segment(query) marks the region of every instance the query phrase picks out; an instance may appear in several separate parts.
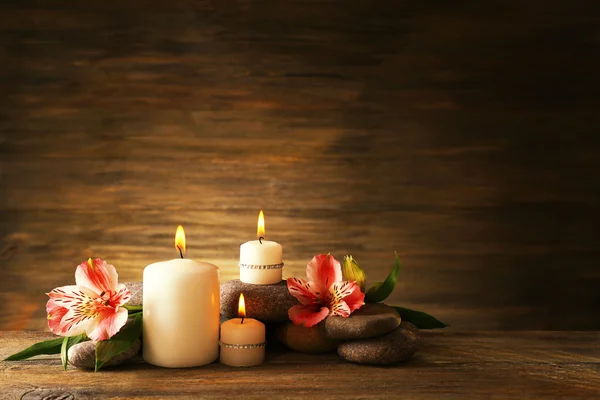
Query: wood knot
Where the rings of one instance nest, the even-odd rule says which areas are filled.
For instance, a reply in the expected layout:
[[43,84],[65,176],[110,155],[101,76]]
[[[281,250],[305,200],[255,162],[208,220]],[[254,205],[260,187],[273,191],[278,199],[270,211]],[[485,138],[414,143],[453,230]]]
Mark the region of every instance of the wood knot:
[[21,396],[21,400],[76,400],[76,396],[69,392],[59,389],[35,389],[35,390],[25,393]]
[[16,244],[9,244],[0,250],[0,263],[8,263],[14,256],[17,253],[18,247]]

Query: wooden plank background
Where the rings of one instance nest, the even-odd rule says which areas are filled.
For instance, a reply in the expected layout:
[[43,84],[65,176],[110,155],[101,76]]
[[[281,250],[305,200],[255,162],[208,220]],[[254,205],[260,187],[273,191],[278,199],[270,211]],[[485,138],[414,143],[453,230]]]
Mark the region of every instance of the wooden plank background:
[[140,280],[145,264],[174,257],[173,237],[177,224],[183,224],[188,235],[190,257],[219,264],[222,281],[237,277],[238,244],[254,238],[257,211],[265,209],[268,237],[284,244],[285,276],[303,275],[304,265],[315,253],[353,254],[367,270],[371,282],[385,278],[397,250],[405,268],[391,302],[429,311],[457,327],[469,329],[600,329],[600,249],[598,114],[600,19],[597,6],[576,2],[555,6],[544,1],[511,2],[377,1],[66,1],[18,0],[0,6],[0,329],[45,328],[45,291],[72,282],[75,265],[92,255],[116,264],[122,280]]

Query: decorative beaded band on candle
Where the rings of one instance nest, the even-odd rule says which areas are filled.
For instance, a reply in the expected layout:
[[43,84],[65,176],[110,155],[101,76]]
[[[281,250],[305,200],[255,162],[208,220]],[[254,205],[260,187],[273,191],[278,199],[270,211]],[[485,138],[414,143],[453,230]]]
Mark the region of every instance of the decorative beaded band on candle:
[[239,268],[252,269],[279,269],[283,268],[284,264],[283,262],[279,264],[269,265],[256,265],[248,264],[238,263]]
[[226,348],[237,349],[250,349],[261,348],[266,346],[266,342],[264,342],[256,344],[230,344],[224,343],[220,340],[219,343],[220,347]]

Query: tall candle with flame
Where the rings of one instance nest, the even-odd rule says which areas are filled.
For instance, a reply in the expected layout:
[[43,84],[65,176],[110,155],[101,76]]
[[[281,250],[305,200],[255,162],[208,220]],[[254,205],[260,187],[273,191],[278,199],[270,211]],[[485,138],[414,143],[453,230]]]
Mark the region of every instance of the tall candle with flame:
[[239,318],[232,319],[225,322],[221,325],[221,336],[220,343],[221,349],[220,358],[220,362],[226,365],[238,367],[258,365],[264,363],[265,353],[265,325],[255,319],[246,317],[244,296],[242,292],[239,301]]
[[272,284],[279,283],[282,279],[282,270],[283,266],[282,255],[282,246],[277,242],[265,240],[265,223],[263,210],[261,210],[258,217],[257,234],[258,240],[249,241],[241,245],[240,250],[240,260],[239,264],[240,270],[240,281],[253,284]]
[[180,225],[175,236],[178,259],[151,264],[144,269],[143,280],[143,356],[145,361],[156,366],[176,368],[200,366],[211,363],[218,358],[220,293],[219,286],[219,270],[215,265],[184,258],[185,252],[185,235],[183,229]]

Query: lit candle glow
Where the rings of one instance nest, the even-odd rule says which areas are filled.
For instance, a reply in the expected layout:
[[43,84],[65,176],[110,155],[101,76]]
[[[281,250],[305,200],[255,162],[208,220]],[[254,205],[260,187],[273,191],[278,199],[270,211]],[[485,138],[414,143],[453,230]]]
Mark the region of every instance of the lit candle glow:
[[179,253],[181,258],[183,258],[183,253],[185,253],[186,249],[186,242],[185,233],[183,228],[180,224],[176,230],[175,241],[175,246]]
[[262,210],[261,210],[259,214],[257,226],[257,239],[264,238],[265,234],[265,225],[264,214]]
[[282,256],[282,246],[277,242],[265,240],[265,219],[262,209],[259,214],[257,226],[257,232],[258,240],[249,241],[241,245],[240,250],[240,281],[253,284],[273,284],[281,282],[283,265]]
[[239,300],[238,311],[239,318],[232,319],[225,322],[221,325],[221,345],[220,362],[226,365],[240,367],[258,365],[264,363],[265,351],[265,325],[255,319],[246,317],[245,303],[243,293],[242,293]]
[[239,316],[242,320],[242,324],[243,322],[243,321],[246,316],[245,302],[243,293],[240,294],[238,309],[238,318]]

